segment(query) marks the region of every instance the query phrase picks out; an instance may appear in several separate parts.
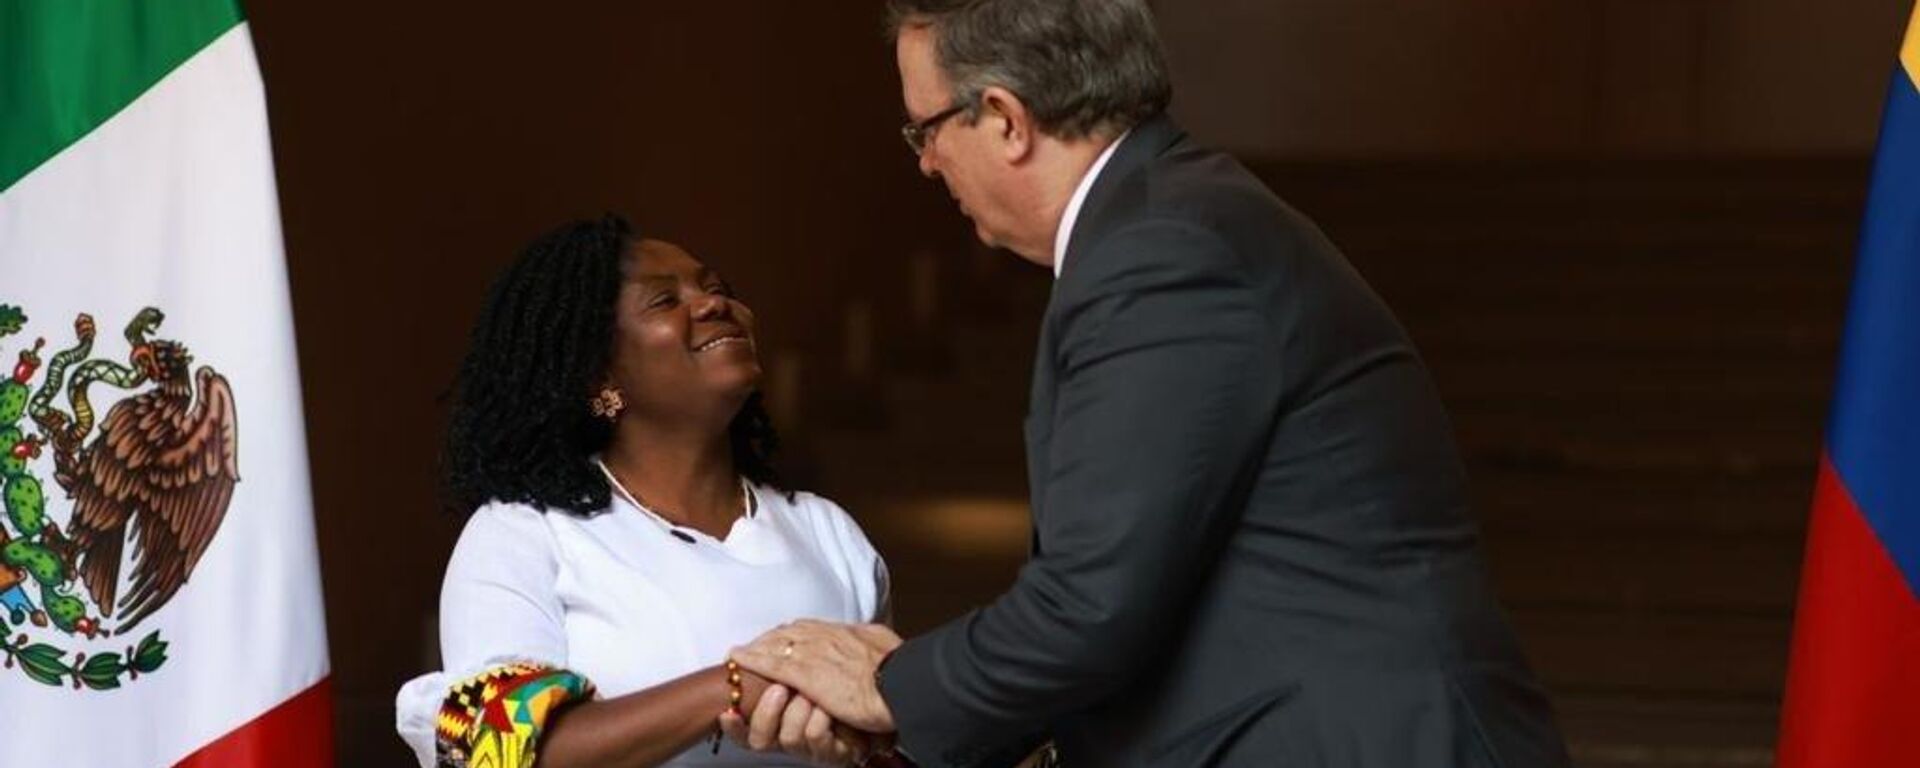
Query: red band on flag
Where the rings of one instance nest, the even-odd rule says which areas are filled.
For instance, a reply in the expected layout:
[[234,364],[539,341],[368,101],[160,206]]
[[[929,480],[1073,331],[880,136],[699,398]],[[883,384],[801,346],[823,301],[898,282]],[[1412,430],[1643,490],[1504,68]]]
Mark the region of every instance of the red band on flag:
[[1823,457],[1818,477],[1802,575],[1777,768],[1873,768],[1915,765],[1915,738],[1920,727],[1920,632],[1920,604],[1877,536],[1867,524],[1830,461]]
[[230,768],[254,766],[280,768],[330,768],[333,764],[332,699],[330,678],[323,678],[319,682],[250,722],[202,748],[176,764],[175,768]]

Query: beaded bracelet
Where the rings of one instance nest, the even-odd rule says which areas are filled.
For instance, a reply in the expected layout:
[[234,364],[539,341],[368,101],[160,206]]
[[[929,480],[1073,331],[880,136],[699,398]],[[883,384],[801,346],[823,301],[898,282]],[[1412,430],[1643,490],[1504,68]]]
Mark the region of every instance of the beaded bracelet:
[[[728,687],[728,704],[724,712],[745,718],[741,705],[744,697],[743,678],[739,664],[730,658],[725,662],[726,680]],[[716,724],[712,739],[711,754],[718,754],[723,736],[722,729]]]
[[744,697],[743,680],[741,668],[737,661],[730,658],[726,661],[727,681],[729,688],[729,700],[727,711],[737,716],[745,717],[741,705]]

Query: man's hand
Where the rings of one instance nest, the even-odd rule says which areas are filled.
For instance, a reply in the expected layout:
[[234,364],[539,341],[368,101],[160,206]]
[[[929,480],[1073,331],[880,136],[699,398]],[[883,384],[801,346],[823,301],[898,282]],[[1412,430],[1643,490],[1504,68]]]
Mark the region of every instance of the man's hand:
[[875,673],[882,658],[903,642],[899,636],[883,625],[849,625],[802,619],[766,633],[747,646],[733,650],[732,658],[746,669],[793,688],[834,719],[850,727],[871,733],[890,733],[895,730],[892,715],[876,686]]

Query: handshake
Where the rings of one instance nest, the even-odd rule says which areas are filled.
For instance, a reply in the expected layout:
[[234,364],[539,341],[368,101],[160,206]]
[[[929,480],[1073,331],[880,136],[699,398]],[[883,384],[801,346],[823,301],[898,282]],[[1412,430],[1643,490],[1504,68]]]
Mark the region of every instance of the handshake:
[[740,746],[758,752],[781,751],[825,766],[871,766],[906,765],[893,751],[894,719],[878,689],[877,671],[888,654],[903,643],[900,637],[884,624],[851,625],[802,619],[782,626],[731,652],[730,661],[768,682],[750,713],[732,706],[719,717],[720,731]]

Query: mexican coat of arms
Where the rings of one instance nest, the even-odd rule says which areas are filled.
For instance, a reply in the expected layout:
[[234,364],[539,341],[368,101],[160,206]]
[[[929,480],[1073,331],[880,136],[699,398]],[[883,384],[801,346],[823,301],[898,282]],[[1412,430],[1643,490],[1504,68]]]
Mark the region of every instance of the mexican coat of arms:
[[[83,313],[73,321],[74,344],[43,359],[44,337],[20,349],[11,376],[0,381],[0,486],[6,514],[0,521],[0,637],[6,667],[17,667],[37,683],[103,690],[156,671],[165,662],[167,645],[155,629],[133,644],[130,634],[183,588],[221,526],[239,478],[234,397],[226,379],[209,367],[191,368],[193,358],[180,342],[153,338],[165,316],[151,306],[138,312],[124,328],[129,351],[124,362],[93,354],[96,330],[93,318]],[[0,305],[0,342],[22,330],[28,318],[18,306]],[[91,395],[100,386],[122,392],[97,422]],[[123,636],[128,640],[95,652],[70,651],[63,645],[104,642]],[[36,469],[46,451],[51,451],[53,490]]]

